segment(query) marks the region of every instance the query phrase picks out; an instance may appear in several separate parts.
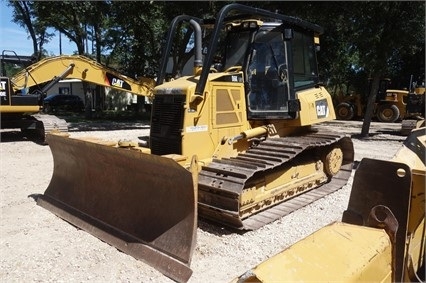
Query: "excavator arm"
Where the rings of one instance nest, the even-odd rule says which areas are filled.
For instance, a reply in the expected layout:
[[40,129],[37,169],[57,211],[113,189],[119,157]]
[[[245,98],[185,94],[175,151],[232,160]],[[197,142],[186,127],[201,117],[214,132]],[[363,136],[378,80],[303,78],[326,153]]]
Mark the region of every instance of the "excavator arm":
[[61,56],[49,57],[29,66],[11,78],[12,85],[15,91],[49,82],[51,82],[42,90],[46,92],[50,85],[55,83],[61,79],[79,79],[83,81],[127,92],[138,95],[152,97],[155,80],[143,77],[138,80],[125,76],[95,61],[80,55],[63,55]]
[[[42,102],[42,95],[39,95],[45,93],[61,79],[79,79],[83,81],[138,95],[147,97],[150,102],[152,102],[155,83],[153,79],[143,77],[138,80],[132,79],[104,66],[101,64],[86,57],[78,55],[70,56],[66,55],[46,58],[27,67],[12,77],[0,77],[0,98],[1,128],[21,128],[21,131],[32,133],[35,131],[36,136],[41,138],[44,143],[46,133],[56,130],[64,132],[68,131],[66,121],[58,118],[52,115],[40,115],[39,113]],[[13,60],[20,62],[24,58],[26,63],[30,59],[16,55],[6,57],[3,51],[0,63],[9,62]],[[31,91],[30,94],[22,95],[22,89],[41,85],[45,85],[36,92]]]

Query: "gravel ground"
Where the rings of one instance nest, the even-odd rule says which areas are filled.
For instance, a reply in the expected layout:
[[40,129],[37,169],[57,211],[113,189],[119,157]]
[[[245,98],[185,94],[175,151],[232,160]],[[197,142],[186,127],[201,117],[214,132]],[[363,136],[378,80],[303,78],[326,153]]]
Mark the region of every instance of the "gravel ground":
[[[40,145],[26,139],[16,130],[2,130],[0,148],[1,181],[0,194],[0,252],[0,282],[174,282],[151,267],[123,253],[83,231],[78,229],[37,205],[34,199],[35,195],[42,194],[49,184],[53,168],[53,162],[49,147]],[[268,258],[327,224],[340,220],[348,202],[352,180],[352,176],[348,184],[340,190],[258,230],[240,234],[234,233],[222,227],[199,220],[197,234],[197,242],[191,265],[193,275],[188,282],[228,282]],[[391,158],[400,147],[405,137],[399,135],[400,124],[371,123],[370,137],[361,139],[357,136],[361,131],[362,122],[354,121],[334,121],[323,125],[323,129],[345,132],[352,135],[355,149],[355,160],[359,161],[365,157],[387,160]],[[149,134],[149,127],[143,124],[121,123],[79,123],[74,123],[69,126],[73,137],[90,136],[118,140],[124,138],[134,140]]]

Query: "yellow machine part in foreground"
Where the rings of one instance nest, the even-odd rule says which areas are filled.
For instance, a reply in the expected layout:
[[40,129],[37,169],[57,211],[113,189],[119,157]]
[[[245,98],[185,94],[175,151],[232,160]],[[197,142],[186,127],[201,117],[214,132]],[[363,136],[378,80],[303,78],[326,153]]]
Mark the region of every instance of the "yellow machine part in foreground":
[[334,223],[321,229],[277,255],[262,263],[233,282],[391,282],[391,272],[390,272],[392,249],[389,238],[384,230],[369,228],[343,223]]
[[424,282],[426,232],[425,231],[425,184],[426,180],[425,151],[426,138],[425,127],[412,132],[394,158],[390,161],[375,160],[364,158],[356,171],[349,203],[340,223],[336,222],[317,231],[236,278],[232,282],[363,282]]

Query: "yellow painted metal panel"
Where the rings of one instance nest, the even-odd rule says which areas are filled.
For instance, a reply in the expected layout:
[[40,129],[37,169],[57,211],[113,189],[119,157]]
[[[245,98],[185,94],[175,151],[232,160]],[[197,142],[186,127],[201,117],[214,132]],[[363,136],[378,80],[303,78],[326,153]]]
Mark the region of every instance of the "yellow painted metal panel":
[[261,282],[305,282],[309,281],[320,282],[391,282],[391,244],[389,238],[384,230],[358,226],[342,223],[335,223],[321,229],[287,249],[254,268],[253,272]]
[[37,113],[40,111],[40,107],[37,105],[31,105],[15,106],[11,106],[7,105],[5,106],[0,106],[0,112],[3,113]]
[[212,127],[217,128],[234,128],[234,134],[241,132],[241,127],[243,123],[241,119],[240,120],[241,115],[245,109],[243,100],[241,100],[243,96],[244,90],[241,85],[237,86],[237,87],[233,84],[221,82],[219,86],[212,83],[213,90],[212,92],[215,98],[214,105],[212,109],[216,116],[213,122]]

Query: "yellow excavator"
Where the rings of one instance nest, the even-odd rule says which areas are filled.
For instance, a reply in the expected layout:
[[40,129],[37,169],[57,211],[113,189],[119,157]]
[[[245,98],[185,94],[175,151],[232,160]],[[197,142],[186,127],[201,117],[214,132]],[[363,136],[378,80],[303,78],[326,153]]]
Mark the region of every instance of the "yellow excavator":
[[426,175],[425,156],[426,134],[424,127],[412,131],[392,160],[387,161],[363,158],[355,172],[352,189],[347,209],[343,214],[341,222],[336,222],[322,228],[309,236],[263,262],[236,278],[232,282],[316,282],[425,282],[425,250],[426,244],[425,221],[425,187]]
[[[55,116],[51,115],[41,115],[42,96],[38,93],[31,93],[23,94],[23,91],[15,86],[12,82],[11,78],[7,76],[6,71],[7,64],[19,67],[25,67],[30,66],[34,62],[32,56],[18,56],[14,51],[3,50],[0,59],[1,68],[0,85],[0,125],[1,129],[20,128],[25,135],[39,139],[44,143],[44,133],[56,130],[59,131],[67,131],[68,129],[66,121]],[[7,54],[12,52],[12,55]]]
[[[20,128],[24,132],[35,132],[37,137],[44,141],[45,135],[51,131],[68,132],[68,127],[66,121],[55,116],[42,113],[44,95],[50,88],[62,79],[79,79],[83,81],[124,91],[134,94],[145,96],[152,100],[153,89],[155,84],[154,79],[144,78],[136,80],[123,75],[95,61],[83,56],[77,55],[62,55],[60,56],[48,57],[26,67],[10,78],[4,74],[0,77],[0,104],[1,128]],[[1,59],[2,63],[6,61],[16,60],[20,56],[4,56],[4,52]],[[25,93],[27,89],[31,89],[30,93]]]
[[[235,229],[246,230],[256,229],[339,189],[346,184],[352,172],[354,152],[351,138],[343,133],[323,132],[314,125],[335,119],[331,97],[319,80],[316,57],[322,28],[300,19],[238,4],[231,4],[222,8],[214,20],[205,20],[185,15],[178,16],[171,22],[155,87],[149,138],[143,143],[123,141],[94,141],[53,134],[46,136],[54,159],[54,171],[48,188],[37,200],[38,204],[123,251],[148,263],[176,281],[187,281],[192,272],[189,267],[194,246],[198,216]],[[181,35],[190,41],[178,48],[175,38]]]

